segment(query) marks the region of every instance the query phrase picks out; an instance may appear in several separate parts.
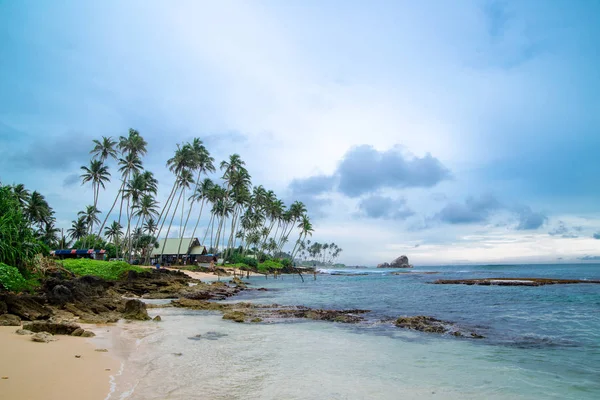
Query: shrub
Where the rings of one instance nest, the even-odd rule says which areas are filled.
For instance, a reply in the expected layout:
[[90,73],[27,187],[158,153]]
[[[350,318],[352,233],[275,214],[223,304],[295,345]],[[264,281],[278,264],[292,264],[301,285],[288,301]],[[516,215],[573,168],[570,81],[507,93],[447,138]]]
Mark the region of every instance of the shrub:
[[0,262],[0,286],[4,288],[5,290],[17,292],[24,290],[28,287],[28,283],[16,267],[10,266]]
[[123,276],[128,271],[132,270],[138,272],[147,271],[143,268],[134,266],[124,261],[101,261],[89,259],[66,259],[59,262],[66,269],[78,275],[90,275],[99,277],[106,280],[117,280]]
[[270,272],[274,270],[278,270],[283,268],[283,265],[279,262],[271,260],[268,260],[264,262],[259,264],[258,265],[258,270],[263,273]]
[[281,265],[282,263],[283,267],[288,267],[292,266],[292,261],[288,258],[284,258],[286,259],[281,260]]

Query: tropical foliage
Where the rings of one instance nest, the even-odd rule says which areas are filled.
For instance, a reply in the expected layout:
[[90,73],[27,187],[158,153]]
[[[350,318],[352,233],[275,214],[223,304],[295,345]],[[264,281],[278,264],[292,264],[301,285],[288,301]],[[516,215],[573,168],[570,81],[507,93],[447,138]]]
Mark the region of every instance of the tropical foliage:
[[49,247],[58,243],[57,230],[54,226],[53,212],[41,194],[37,192],[29,193],[23,185],[9,186],[0,185],[0,262],[19,269],[23,272],[29,267],[38,253],[47,254]]
[[111,262],[88,259],[66,259],[59,262],[63,267],[77,275],[84,276],[88,275],[95,276],[108,280],[116,280],[122,277],[128,271],[132,271],[141,272],[146,271],[142,268],[134,266],[122,261],[113,261]]

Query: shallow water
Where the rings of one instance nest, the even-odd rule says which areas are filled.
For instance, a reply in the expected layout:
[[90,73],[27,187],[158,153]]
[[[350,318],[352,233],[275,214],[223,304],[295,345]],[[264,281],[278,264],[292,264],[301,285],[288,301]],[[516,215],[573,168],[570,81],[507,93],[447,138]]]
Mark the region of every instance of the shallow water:
[[[351,325],[309,321],[268,324],[239,324],[222,320],[219,314],[178,309],[153,309],[151,315],[161,314],[163,323],[123,323],[103,340],[126,361],[124,374],[116,379],[116,389],[110,399],[387,399],[410,398],[535,399],[596,399],[600,397],[600,285],[585,284],[532,287],[502,287],[429,284],[436,279],[479,277],[525,277],[536,276],[585,279],[600,279],[600,265],[553,265],[548,266],[454,266],[419,268],[401,276],[391,275],[389,270],[365,270],[369,275],[343,276],[319,275],[315,282],[310,275],[303,284],[298,277],[285,276],[283,280],[251,278],[252,285],[270,288],[267,292],[249,291],[234,299],[264,303],[297,304],[326,308],[364,308],[372,310],[366,323]],[[486,335],[482,341],[401,330],[380,320],[391,316],[429,314]],[[424,271],[438,271],[435,275],[418,274]]]

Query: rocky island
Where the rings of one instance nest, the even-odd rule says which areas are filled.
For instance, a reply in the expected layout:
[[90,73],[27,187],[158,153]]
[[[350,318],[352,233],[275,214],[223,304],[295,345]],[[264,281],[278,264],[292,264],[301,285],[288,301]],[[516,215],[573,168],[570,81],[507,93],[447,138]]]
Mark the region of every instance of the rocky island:
[[408,257],[406,255],[402,255],[390,263],[385,262],[377,265],[377,268],[410,268],[414,267],[409,263]]

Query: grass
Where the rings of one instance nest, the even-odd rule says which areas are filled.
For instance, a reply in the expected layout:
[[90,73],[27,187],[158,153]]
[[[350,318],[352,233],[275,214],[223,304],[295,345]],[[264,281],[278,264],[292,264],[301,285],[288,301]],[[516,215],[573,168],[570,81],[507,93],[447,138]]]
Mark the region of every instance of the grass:
[[59,262],[64,268],[78,275],[82,276],[89,275],[98,277],[107,280],[117,280],[123,276],[128,271],[144,272],[146,269],[128,264],[127,262],[121,261],[102,261],[87,259],[66,259]]

